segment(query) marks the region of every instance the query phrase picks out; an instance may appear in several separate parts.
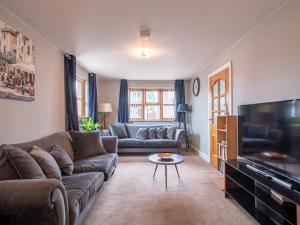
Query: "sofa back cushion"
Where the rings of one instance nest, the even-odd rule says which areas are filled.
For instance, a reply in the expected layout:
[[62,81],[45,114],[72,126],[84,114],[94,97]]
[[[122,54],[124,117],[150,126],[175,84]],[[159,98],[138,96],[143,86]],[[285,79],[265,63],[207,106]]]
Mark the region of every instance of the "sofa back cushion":
[[129,124],[125,124],[125,127],[127,132],[128,138],[136,138],[137,133],[140,128],[161,128],[165,126],[163,125],[145,125]]
[[39,147],[35,145],[34,145],[29,153],[36,161],[39,165],[40,167],[43,171],[45,175],[48,179],[54,179],[61,180],[62,178],[62,176],[60,170],[57,163],[51,154],[47,152]]
[[14,146],[4,145],[3,148],[6,155],[13,168],[14,168],[20,179],[44,179],[46,178],[42,170],[38,164],[33,157],[30,156],[30,154],[23,150]]
[[167,128],[167,132],[166,133],[167,139],[172,140],[174,140],[175,137],[175,133],[177,128],[176,126],[170,126],[168,127]]
[[0,181],[5,180],[13,180],[18,179],[20,178],[7,156],[5,152],[4,153],[3,145],[0,145]]
[[61,148],[61,147],[57,145],[53,145],[53,146],[49,153],[53,156],[57,163],[59,167],[62,174],[65,175],[72,175],[74,168],[74,164],[70,157],[69,156],[66,152],[66,151]]
[[61,148],[65,150],[72,160],[74,159],[74,153],[73,148],[71,142],[71,138],[68,132],[58,132],[36,140],[24,143],[14,144],[13,145],[13,146],[18,147],[28,152],[31,151],[33,145],[39,146],[41,148],[49,152],[54,144],[58,144]]
[[104,148],[102,141],[101,135],[99,130],[95,130],[97,131],[84,132],[70,131],[70,134],[72,138],[72,142],[74,150],[76,160],[83,159],[89,157],[106,153],[106,151]]
[[148,138],[151,139],[156,139],[157,137],[157,132],[156,128],[149,128],[148,134]]
[[125,125],[121,123],[117,123],[113,124],[110,124],[109,127],[111,132],[113,136],[117,136],[119,140],[120,139],[128,138],[127,131],[126,133]]
[[146,140],[148,138],[148,134],[149,128],[139,128],[139,129],[137,133],[136,138],[139,139]]
[[164,128],[157,128],[157,138],[160,139],[165,139],[167,136],[167,128],[163,127]]

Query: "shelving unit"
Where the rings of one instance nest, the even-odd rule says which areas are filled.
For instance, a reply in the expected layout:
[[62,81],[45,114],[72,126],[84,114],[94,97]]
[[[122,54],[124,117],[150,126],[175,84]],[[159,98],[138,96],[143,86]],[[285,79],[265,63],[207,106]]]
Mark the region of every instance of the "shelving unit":
[[224,172],[225,161],[231,159],[236,159],[237,157],[237,116],[229,115],[219,115],[217,118],[217,138],[218,160],[218,169],[221,173],[225,173]]
[[[300,216],[297,212],[299,209],[300,196],[299,191],[299,184],[296,185],[297,189],[295,190],[290,190],[281,186],[277,183],[263,177],[247,168],[246,164],[252,164],[249,162],[245,162],[242,160],[227,160],[225,166],[225,197],[230,197],[235,202],[247,213],[255,219],[259,224],[266,225],[299,225]],[[272,192],[275,192],[286,199],[281,205],[272,194]],[[282,177],[278,177],[279,179],[283,179]]]

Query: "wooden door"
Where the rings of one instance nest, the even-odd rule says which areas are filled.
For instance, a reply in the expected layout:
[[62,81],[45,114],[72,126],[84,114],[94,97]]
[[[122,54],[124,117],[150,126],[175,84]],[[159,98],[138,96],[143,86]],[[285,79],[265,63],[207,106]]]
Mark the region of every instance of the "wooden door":
[[217,115],[223,115],[230,114],[231,108],[231,95],[229,67],[209,77],[209,100],[210,104],[209,108],[209,112],[210,144],[210,164],[216,168],[218,167],[218,157],[217,134]]

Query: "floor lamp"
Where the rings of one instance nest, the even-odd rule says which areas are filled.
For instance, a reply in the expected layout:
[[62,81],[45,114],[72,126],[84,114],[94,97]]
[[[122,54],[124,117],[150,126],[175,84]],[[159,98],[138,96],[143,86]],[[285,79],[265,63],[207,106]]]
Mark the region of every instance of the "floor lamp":
[[106,126],[106,113],[111,113],[112,111],[112,107],[110,103],[101,103],[100,106],[99,112],[102,113],[103,113],[103,123],[102,121],[104,129],[108,128]]
[[179,104],[177,110],[178,113],[180,113],[179,123],[179,127],[178,128],[182,127],[181,126],[181,124],[182,122],[184,126],[184,130],[186,131],[186,143],[187,149],[189,148],[189,144],[187,132],[186,123],[186,113],[190,111],[189,110],[188,104]]

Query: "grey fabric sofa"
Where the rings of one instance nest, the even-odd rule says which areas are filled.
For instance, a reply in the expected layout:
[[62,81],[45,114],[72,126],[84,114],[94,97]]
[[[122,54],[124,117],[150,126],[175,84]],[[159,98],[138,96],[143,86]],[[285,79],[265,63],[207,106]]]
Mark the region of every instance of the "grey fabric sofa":
[[[100,155],[91,157],[74,162],[74,170],[72,176],[63,176],[62,181],[54,179],[16,179],[14,178],[0,181],[0,224],[11,225],[81,225],[88,214],[97,198],[105,180],[108,180],[115,170],[117,163],[117,137],[102,137],[103,143],[107,154]],[[25,151],[29,151],[33,145],[37,145],[47,151],[55,144],[61,146],[74,161],[74,152],[71,143],[70,135],[66,132],[62,132],[53,134],[44,138],[35,141],[19,144],[13,144]],[[0,147],[0,169],[6,169],[4,155]]]
[[[124,124],[127,135],[127,138],[118,138],[118,153],[152,153],[167,152],[180,153],[182,146],[182,142],[186,134],[185,129],[176,129],[175,136],[174,134],[174,139],[146,139],[144,140],[135,138],[140,127],[141,128],[158,128],[169,127],[166,125],[146,125],[128,124]],[[111,134],[112,132],[112,127],[110,126]]]

